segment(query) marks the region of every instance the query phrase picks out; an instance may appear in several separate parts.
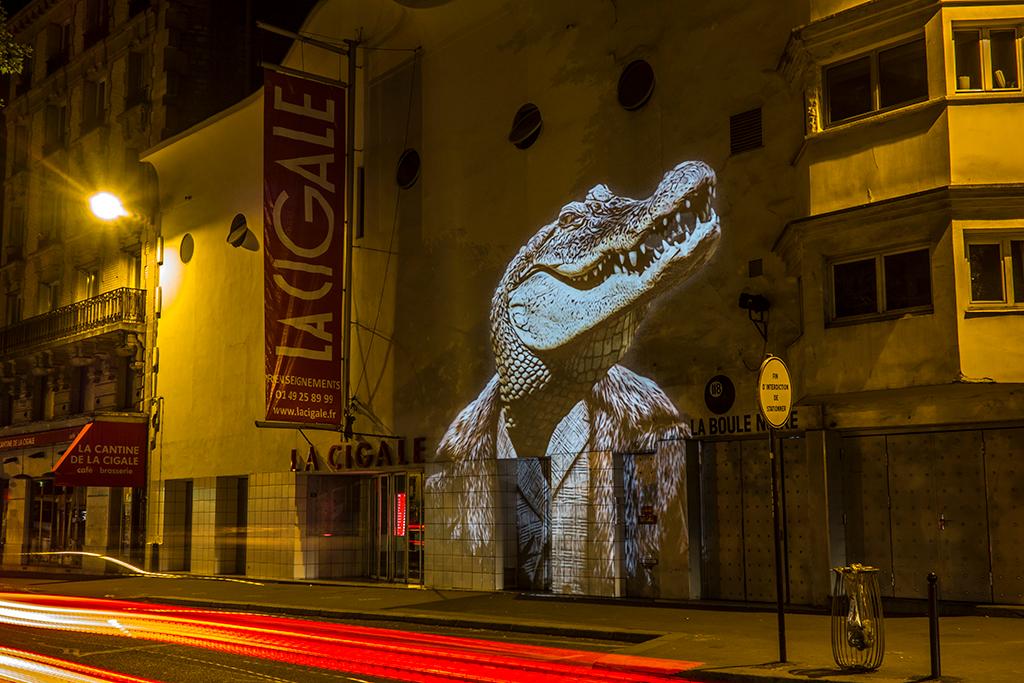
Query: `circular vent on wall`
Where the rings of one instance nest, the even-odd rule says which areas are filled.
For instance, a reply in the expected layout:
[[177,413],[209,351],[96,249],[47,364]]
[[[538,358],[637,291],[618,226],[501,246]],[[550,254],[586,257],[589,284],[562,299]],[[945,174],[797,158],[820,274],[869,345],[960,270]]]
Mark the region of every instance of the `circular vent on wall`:
[[186,233],[182,238],[179,250],[179,255],[181,262],[186,264],[190,262],[194,255],[194,239],[190,233]]
[[655,82],[655,78],[653,68],[646,60],[638,59],[627,65],[623,70],[618,82],[617,95],[618,101],[623,108],[629,111],[640,109],[648,102],[653,93]]
[[406,149],[401,155],[398,162],[396,170],[396,182],[401,189],[409,189],[414,186],[419,176],[421,164],[419,153],[414,149]]
[[534,103],[527,103],[520,107],[514,117],[511,130],[508,135],[509,141],[516,147],[520,149],[526,149],[533,145],[539,136],[542,128],[543,122],[539,108]]

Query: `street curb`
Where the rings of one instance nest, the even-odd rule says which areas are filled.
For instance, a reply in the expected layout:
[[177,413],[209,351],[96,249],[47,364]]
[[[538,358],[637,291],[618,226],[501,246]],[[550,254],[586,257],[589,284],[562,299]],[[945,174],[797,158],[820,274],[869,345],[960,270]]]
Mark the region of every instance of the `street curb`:
[[872,678],[862,678],[875,672],[868,673],[851,671],[846,673],[837,670],[832,676],[815,673],[808,673],[804,675],[788,672],[784,675],[768,670],[763,673],[737,670],[725,667],[716,670],[706,669],[693,669],[685,672],[685,677],[694,681],[712,683],[794,683],[794,681],[807,681],[815,683],[855,683],[859,681],[878,681],[878,683],[887,683],[896,679],[882,677]]
[[[369,621],[407,623],[435,626],[557,636],[629,643],[642,643],[664,636],[667,632],[654,632],[626,629],[599,629],[549,624],[529,623],[478,618],[463,614],[455,614],[443,616],[411,612],[393,612],[319,609],[288,606],[201,600],[171,597],[145,596],[146,600],[166,604],[189,607],[251,612],[277,615]],[[133,598],[114,598],[128,601]]]

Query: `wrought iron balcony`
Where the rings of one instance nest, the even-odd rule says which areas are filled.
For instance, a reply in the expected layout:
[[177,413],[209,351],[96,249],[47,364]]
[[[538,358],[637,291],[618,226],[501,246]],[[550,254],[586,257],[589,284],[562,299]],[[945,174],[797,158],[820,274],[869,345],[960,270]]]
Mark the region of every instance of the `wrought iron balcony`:
[[100,334],[116,326],[146,323],[146,291],[132,288],[120,288],[13,324],[0,330],[0,356],[31,349],[42,345],[71,340],[89,334]]

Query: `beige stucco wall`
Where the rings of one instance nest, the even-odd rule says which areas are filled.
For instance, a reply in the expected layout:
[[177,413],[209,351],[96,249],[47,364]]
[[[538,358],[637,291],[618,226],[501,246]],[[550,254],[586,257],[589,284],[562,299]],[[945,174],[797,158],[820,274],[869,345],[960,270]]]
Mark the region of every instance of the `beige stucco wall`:
[[[893,219],[861,218],[855,214],[842,224],[807,238],[803,256],[804,334],[792,348],[793,361],[801,370],[800,390],[806,395],[816,396],[916,386],[949,384],[957,379],[956,318],[952,248],[945,218],[941,215],[918,217],[904,216]],[[893,249],[929,246],[931,264],[932,312],[906,315],[850,324],[833,324],[829,319],[830,259],[873,253],[880,245]]]
[[[659,297],[624,363],[659,384],[685,414],[702,411],[704,382],[719,371],[744,376],[761,358],[762,342],[735,301],[743,289],[762,291],[780,303],[772,322],[771,350],[781,352],[796,333],[797,314],[781,304],[797,294],[770,249],[793,205],[794,173],[789,163],[799,144],[800,105],[774,69],[791,27],[805,19],[798,10],[733,2],[695,8],[659,3],[596,6],[585,2],[527,7],[497,0],[485,3],[454,2],[431,11],[406,10],[389,3],[326,2],[313,14],[306,28],[310,33],[348,38],[361,26],[365,45],[390,50],[360,52],[356,164],[366,167],[365,235],[354,244],[352,391],[393,433],[427,437],[431,454],[456,413],[477,395],[494,371],[488,317],[493,291],[509,258],[563,206],[600,182],[623,196],[646,197],[666,171],[684,159],[704,160],[719,173],[717,208],[725,234],[715,261],[688,286]],[[230,248],[224,239],[234,212],[243,212],[261,241],[261,97],[256,97],[148,154],[159,176],[165,260],[160,272],[163,306],[155,343],[161,349],[157,394],[165,397],[153,470],[154,489],[168,479],[199,478],[285,471],[290,450],[307,448],[297,431],[254,429],[263,414],[262,253]],[[615,84],[624,65],[642,56],[655,68],[657,83],[652,101],[640,111],[626,112],[615,101]],[[762,106],[766,147],[742,155],[729,155],[729,115]],[[543,134],[529,150],[518,150],[506,141],[513,114],[525,102],[535,102],[544,116]],[[307,47],[290,55],[285,64],[335,78],[343,75],[339,56]],[[413,189],[399,192],[393,181],[397,157],[404,147],[416,147],[424,161],[420,179]],[[469,573],[488,573],[491,588],[500,580],[501,552]],[[177,249],[186,231],[195,239],[195,258],[181,265]],[[727,36],[755,34],[764,37],[738,52]],[[748,278],[747,261],[760,257],[770,277]],[[335,436],[306,432],[324,451]],[[467,576],[465,587],[483,587],[480,576]],[[209,565],[209,548],[193,560]],[[192,513],[210,514],[196,502]],[[371,425],[360,415],[357,430]]]
[[[422,99],[415,88],[408,141],[399,130],[375,138],[371,122],[361,134],[367,176],[366,237],[355,242],[356,366],[369,348],[371,326],[394,342],[374,340],[370,365],[356,393],[400,433],[424,433],[435,443],[457,412],[481,390],[493,371],[488,316],[493,290],[509,258],[568,201],[581,198],[598,182],[625,196],[647,196],[665,171],[686,158],[707,161],[719,174],[718,208],[725,235],[715,262],[687,288],[658,299],[626,364],[659,382],[683,410],[701,410],[704,382],[720,368],[740,375],[760,359],[761,341],[735,301],[745,287],[761,290],[781,301],[795,298],[794,282],[773,278],[748,279],[747,261],[761,257],[772,276],[782,272],[769,248],[792,210],[796,182],[790,162],[799,145],[800,104],[774,70],[791,28],[806,19],[797,3],[785,9],[735,2],[690,8],[662,3],[632,3],[616,7],[586,3],[452,3],[427,11],[395,8],[394,4],[337,2],[323,4],[307,25],[311,31],[345,35],[347,26],[364,26],[366,45],[422,49],[417,59]],[[369,115],[403,127],[409,106],[408,80],[394,63],[407,55],[369,50],[365,58],[368,101],[380,103]],[[623,66],[641,56],[653,64],[657,81],[654,97],[642,111],[626,112],[615,101],[616,82]],[[729,155],[729,115],[762,105],[766,148],[741,155]],[[516,109],[527,101],[539,105],[545,122],[539,141],[528,150],[516,150],[506,139]],[[416,146],[424,163],[418,185],[396,196],[393,171],[403,146]],[[795,333],[796,317],[780,305],[772,322],[773,348],[778,353]],[[338,59],[305,48],[305,68],[321,61],[322,72],[338,74]],[[728,35],[760,35],[738,52]],[[397,284],[379,282],[385,267],[398,278]]]
[[[966,318],[970,287],[962,229],[1020,227],[1020,221],[1009,217],[1013,209],[965,205],[952,210],[930,207],[925,216],[895,208],[892,221],[880,212],[860,219],[855,211],[848,220],[834,219],[835,234],[829,237],[824,229],[807,236],[793,260],[803,277],[805,334],[793,349],[800,365],[808,369],[802,387],[807,394],[830,394],[956,382],[962,375],[1017,383],[1024,374],[1014,340],[1020,332],[1018,319],[1012,315]],[[1020,183],[1024,178],[1024,155],[1019,138],[1006,132],[1017,127],[1024,104],[1017,95],[998,93],[956,93],[952,38],[954,22],[970,22],[977,26],[1009,21],[1024,14],[1024,6],[1019,5],[935,7],[932,15],[921,14],[929,61],[929,100],[808,134],[798,165],[807,172],[809,192],[808,215],[815,216],[867,207],[889,200],[951,186]],[[851,325],[826,327],[828,260],[911,244],[915,240],[931,241],[933,314]],[[822,59],[826,61],[864,53],[892,39],[880,25],[849,39],[834,38],[850,52]],[[861,3],[812,2],[812,18],[818,19]],[[829,55],[824,37],[813,49],[817,55]],[[841,26],[842,16],[826,20],[823,24]],[[893,3],[886,6],[910,8],[912,3]]]
[[960,352],[961,373],[969,380],[983,382],[1024,382],[1024,350],[1019,342],[1024,331],[1024,316],[1016,311],[989,306],[988,311],[979,314],[974,312],[987,307],[972,307],[970,301],[971,288],[969,267],[966,258],[965,231],[975,234],[991,231],[1021,230],[1022,221],[1018,219],[976,219],[954,221],[952,231],[952,256],[957,267],[956,276],[957,305],[956,310],[958,341]]
[[811,20],[816,20],[862,5],[867,4],[870,0],[810,0],[811,14]]
[[1019,130],[1021,120],[1024,115],[1024,101],[1004,102],[982,100],[976,103],[949,107],[948,113],[950,144],[950,173],[952,183],[959,184],[1019,183],[1024,181],[1024,141],[1011,131]]
[[[156,395],[161,397],[156,447],[150,458],[149,542],[163,543],[166,532],[181,520],[172,519],[165,529],[163,496],[167,480],[193,479],[193,572],[216,572],[214,506],[224,504],[217,495],[217,476],[249,476],[248,572],[254,576],[304,577],[300,544],[300,517],[305,507],[297,504],[290,455],[293,448],[303,457],[309,447],[298,430],[258,429],[253,422],[264,419],[263,252],[231,247],[225,240],[235,213],[243,213],[258,240],[262,241],[262,95],[261,91],[225,113],[172,140],[146,156],[158,172],[161,204],[160,227],[166,248],[160,271],[162,310],[157,325],[156,342],[159,352]],[[192,261],[182,264],[179,248],[186,233],[195,241]],[[309,435],[323,456],[332,440],[329,434],[310,430]],[[162,559],[165,569],[176,558],[169,548]]]
[[[1018,319],[963,320],[963,229],[942,211],[859,217],[856,208],[953,184],[1016,180],[1022,170],[1016,142],[1003,140],[1020,103],[947,104],[949,57],[942,37],[950,19],[940,14],[927,21],[931,101],[805,136],[803,92],[787,83],[776,67],[792,28],[853,3],[786,4],[726,2],[694,7],[671,3],[521,3],[458,0],[431,10],[403,9],[390,2],[322,2],[305,30],[341,39],[361,32],[367,50],[360,51],[355,164],[366,168],[365,235],[354,242],[352,392],[379,424],[360,413],[355,428],[426,437],[431,454],[457,412],[475,398],[494,372],[488,316],[495,287],[510,257],[565,204],[602,182],[622,196],[647,196],[665,171],[686,158],[706,161],[718,174],[717,208],[724,234],[715,260],[691,282],[657,298],[622,364],[657,383],[687,417],[707,417],[703,386],[712,375],[729,374],[743,393],[734,412],[752,412],[751,379],[765,350],[784,356],[794,372],[796,398],[952,384],[962,374],[1020,382],[1024,360],[1012,347]],[[243,212],[261,241],[261,100],[260,95],[153,152],[148,159],[158,168],[166,255],[160,274],[164,304],[155,344],[162,349],[157,394],[165,396],[153,481],[264,473],[270,495],[292,503],[271,513],[285,540],[274,556],[294,555],[296,576],[307,569],[295,531],[303,518],[294,498],[300,488],[286,473],[290,449],[306,450],[305,440],[293,430],[257,430],[252,423],[263,416],[262,254],[229,247],[224,240],[233,214]],[[848,325],[826,325],[829,259],[918,244],[930,247],[933,312]],[[427,561],[440,585],[479,588],[500,586],[504,549],[468,561],[466,548],[433,536]],[[658,85],[646,108],[628,113],[615,102],[615,84],[624,65],[641,56],[653,65]],[[790,219],[846,210],[854,213],[804,237],[789,273],[771,249]],[[733,156],[729,151],[729,115],[761,106],[765,147]],[[545,125],[536,145],[520,151],[506,141],[513,114],[526,101],[539,106]],[[285,64],[334,78],[343,77],[344,59],[308,46],[292,52]],[[735,301],[742,291],[764,294],[772,301],[768,342],[764,343]],[[424,161],[415,187],[400,191],[393,181],[398,156],[411,146]],[[195,259],[185,266],[177,260],[177,247],[186,231],[195,238]],[[322,451],[338,437],[306,432]],[[903,425],[932,418],[910,413],[890,418]],[[458,508],[451,497],[432,501],[433,511]],[[284,571],[285,560],[263,560],[267,572]],[[748,264],[761,258],[765,275],[750,277]],[[735,36],[757,36],[737,51]],[[499,547],[512,531],[495,529]]]

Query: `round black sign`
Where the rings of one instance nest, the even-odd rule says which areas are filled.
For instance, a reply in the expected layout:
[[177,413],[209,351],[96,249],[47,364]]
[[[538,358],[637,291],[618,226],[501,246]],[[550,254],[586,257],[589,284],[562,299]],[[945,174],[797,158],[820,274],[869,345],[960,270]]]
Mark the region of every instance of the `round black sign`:
[[716,375],[709,380],[706,385],[704,395],[706,405],[714,414],[719,415],[726,413],[731,409],[734,403],[736,395],[735,387],[731,380],[725,375]]

